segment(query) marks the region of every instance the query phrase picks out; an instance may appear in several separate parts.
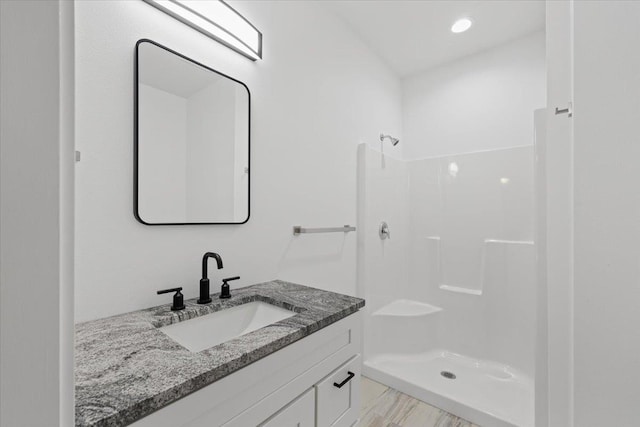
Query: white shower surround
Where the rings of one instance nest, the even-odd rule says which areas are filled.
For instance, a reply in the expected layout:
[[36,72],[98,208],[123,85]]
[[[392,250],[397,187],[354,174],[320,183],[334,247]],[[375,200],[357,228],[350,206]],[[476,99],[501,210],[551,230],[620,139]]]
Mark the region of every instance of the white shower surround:
[[[533,146],[528,146],[412,161],[400,161],[386,157],[362,145],[359,152],[360,220],[359,246],[361,250],[359,285],[367,301],[364,374],[481,425],[532,426],[534,405],[535,265],[533,238]],[[393,238],[383,241],[376,235],[380,220],[388,222]],[[440,377],[441,370],[451,370],[459,376],[455,381]]]

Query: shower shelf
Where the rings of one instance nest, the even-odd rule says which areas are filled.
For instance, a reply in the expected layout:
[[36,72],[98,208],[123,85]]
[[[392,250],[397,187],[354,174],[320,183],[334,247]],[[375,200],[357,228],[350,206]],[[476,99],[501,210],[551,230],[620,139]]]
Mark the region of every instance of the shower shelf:
[[448,285],[444,284],[440,284],[439,287],[442,290],[450,292],[467,294],[470,295],[481,296],[482,294],[482,290],[455,286]]
[[[446,280],[443,270],[443,253],[441,236],[428,236],[423,239],[430,241],[435,265],[435,273],[437,277],[433,279],[440,290],[460,294],[476,296],[482,296],[485,288],[485,283],[487,272],[488,255],[489,251],[494,251],[493,260],[494,265],[496,256],[495,249],[489,249],[502,247],[507,248],[512,247],[521,248],[517,250],[526,250],[534,246],[534,241],[528,240],[484,239],[481,251],[481,269],[480,273],[479,286],[470,287],[451,285],[441,282]],[[500,259],[502,263],[506,262],[505,255],[500,255]]]
[[429,315],[442,311],[443,309],[439,307],[417,301],[411,300],[399,299],[383,306],[372,314],[374,316],[391,316],[412,317]]

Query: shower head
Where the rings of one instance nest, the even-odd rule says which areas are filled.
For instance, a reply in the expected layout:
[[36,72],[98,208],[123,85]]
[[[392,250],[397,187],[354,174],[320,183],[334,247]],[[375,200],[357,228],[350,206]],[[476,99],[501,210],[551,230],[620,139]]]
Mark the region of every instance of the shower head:
[[386,139],[389,139],[393,146],[395,146],[400,142],[398,138],[395,138],[390,135],[385,135],[381,133],[380,136],[380,141],[383,142],[385,138]]

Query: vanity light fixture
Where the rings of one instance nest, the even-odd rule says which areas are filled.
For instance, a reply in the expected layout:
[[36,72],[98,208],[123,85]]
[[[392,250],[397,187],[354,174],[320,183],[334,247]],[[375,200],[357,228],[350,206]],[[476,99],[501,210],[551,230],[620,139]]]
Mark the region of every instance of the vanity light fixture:
[[451,28],[452,33],[461,33],[466,31],[471,28],[472,24],[472,21],[468,18],[463,18],[454,22],[454,23]]
[[245,18],[223,0],[142,0],[202,33],[254,61],[262,58],[262,34]]

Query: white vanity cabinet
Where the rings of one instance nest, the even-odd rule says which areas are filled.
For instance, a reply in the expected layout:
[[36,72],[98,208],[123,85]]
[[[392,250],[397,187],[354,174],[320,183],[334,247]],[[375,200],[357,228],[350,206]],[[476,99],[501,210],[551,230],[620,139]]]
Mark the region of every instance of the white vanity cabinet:
[[353,425],[358,418],[360,409],[360,376],[361,356],[355,356],[315,386],[316,396],[316,427],[349,427]]
[[360,371],[361,357],[357,355],[337,369],[309,390],[260,425],[260,427],[351,427],[357,422],[360,406]]
[[362,320],[360,312],[356,312],[249,365],[133,423],[133,427],[254,427],[351,427],[357,424],[360,410],[360,383],[362,338]]
[[310,389],[292,402],[265,422],[259,425],[261,427],[315,427],[315,389]]

